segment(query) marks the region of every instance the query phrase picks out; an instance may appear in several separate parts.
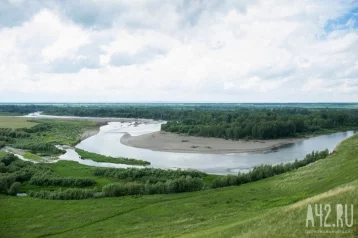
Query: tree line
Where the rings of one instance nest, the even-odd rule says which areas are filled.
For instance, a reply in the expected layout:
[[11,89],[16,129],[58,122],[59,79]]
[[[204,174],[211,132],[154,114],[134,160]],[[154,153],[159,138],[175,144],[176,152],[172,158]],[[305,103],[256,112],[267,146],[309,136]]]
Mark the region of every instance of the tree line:
[[151,184],[159,182],[164,182],[182,177],[202,178],[207,175],[202,172],[194,170],[168,170],[152,168],[94,168],[92,173],[96,176],[99,176],[113,178],[120,180],[124,180],[130,182],[135,181],[145,183],[151,183]]
[[211,187],[214,188],[231,186],[235,186],[255,181],[261,180],[267,178],[300,168],[321,159],[327,158],[329,154],[328,148],[326,150],[318,152],[313,152],[309,154],[302,160],[295,160],[294,162],[290,163],[274,165],[260,165],[253,168],[254,169],[247,173],[240,173],[236,176],[232,175],[224,176],[213,180]]
[[265,107],[253,106],[238,106],[234,104],[173,105],[170,106],[166,105],[110,105],[103,105],[4,105],[0,105],[0,111],[6,111],[20,113],[27,113],[37,111],[42,111],[48,114],[57,115],[80,116],[109,117],[140,118],[163,120],[169,121],[162,125],[162,130],[165,131],[203,137],[215,137],[235,140],[242,139],[271,139],[289,137],[294,137],[303,134],[310,134],[324,130],[336,130],[348,128],[357,128],[358,124],[358,110],[354,109],[321,108],[319,109],[311,108],[287,107],[269,106]]
[[78,189],[74,188],[66,189],[61,189],[54,191],[48,191],[44,190],[38,191],[29,191],[28,196],[44,199],[65,200],[75,200],[91,198],[116,197],[126,196],[131,195],[140,195],[163,194],[177,193],[198,191],[203,189],[204,185],[202,179],[198,178],[193,178],[189,176],[185,177],[184,176],[172,180],[168,180],[164,183],[162,182],[158,182],[154,184],[148,183],[139,183],[135,182],[127,183],[114,183],[104,186],[100,192],[95,189]]
[[29,184],[40,186],[51,186],[72,187],[86,187],[93,186],[97,183],[94,179],[88,178],[84,178],[64,177],[50,176],[46,174],[42,175],[34,176],[30,179]]

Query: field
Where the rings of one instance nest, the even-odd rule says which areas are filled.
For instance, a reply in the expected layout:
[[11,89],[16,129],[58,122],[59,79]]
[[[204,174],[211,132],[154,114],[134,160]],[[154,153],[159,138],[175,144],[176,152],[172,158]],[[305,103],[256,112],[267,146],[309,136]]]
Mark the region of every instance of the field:
[[43,160],[41,157],[36,155],[29,152],[27,152],[22,156],[25,158],[33,161],[37,161],[39,162]]
[[0,115],[0,128],[12,128],[16,129],[19,128],[29,128],[33,126],[37,125],[37,123],[29,121],[30,120],[29,118],[17,117],[4,117]]
[[[306,228],[307,204],[327,203],[333,206],[338,203],[345,204],[354,204],[354,218],[356,223],[358,218],[358,134],[340,144],[333,155],[309,165],[287,173],[267,179],[238,186],[197,192],[167,195],[129,196],[117,198],[108,198],[67,201],[45,200],[23,197],[0,196],[0,233],[5,237],[31,237],[38,236],[71,237],[154,237],[160,236],[171,237],[284,237],[303,237],[312,230],[336,231],[338,228],[319,228],[316,218],[316,228]],[[71,170],[70,165],[62,165],[54,170],[60,173],[68,173],[72,174],[81,173],[82,169]],[[358,234],[357,228],[351,228],[345,233],[332,234],[336,237],[353,237]],[[327,237],[323,234],[314,234],[313,237]],[[333,212],[328,222],[332,223],[334,216]]]

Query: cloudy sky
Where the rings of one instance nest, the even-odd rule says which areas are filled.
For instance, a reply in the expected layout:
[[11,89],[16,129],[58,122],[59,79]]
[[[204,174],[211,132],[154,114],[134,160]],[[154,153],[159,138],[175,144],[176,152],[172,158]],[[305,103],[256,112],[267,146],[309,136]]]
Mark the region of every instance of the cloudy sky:
[[270,102],[318,102],[358,101],[358,1],[341,0],[182,0],[23,0],[0,0],[0,102],[136,102],[151,101]]

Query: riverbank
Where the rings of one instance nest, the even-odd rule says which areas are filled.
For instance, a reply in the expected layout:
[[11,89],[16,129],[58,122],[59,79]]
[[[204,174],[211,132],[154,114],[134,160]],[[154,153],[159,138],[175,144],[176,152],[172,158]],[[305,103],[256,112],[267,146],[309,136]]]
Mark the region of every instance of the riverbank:
[[[305,220],[296,218],[306,217],[308,203],[326,204],[339,204],[343,202],[350,204],[358,204],[358,178],[357,169],[358,137],[355,136],[341,143],[337,149],[337,153],[317,162],[285,174],[275,176],[261,181],[239,186],[188,193],[158,195],[128,196],[120,198],[103,198],[83,200],[61,201],[38,199],[27,197],[0,196],[0,219],[5,222],[0,223],[0,233],[5,237],[19,237],[24,235],[34,237],[55,235],[59,237],[80,237],[84,236],[93,237],[143,237],[143,233],[150,237],[188,236],[195,237],[231,237],[235,236],[258,237],[278,237],[306,237]],[[53,165],[53,170],[61,176],[72,176],[91,177],[96,178],[100,188],[108,183],[113,183],[108,178],[96,177],[92,175],[92,168],[65,161]],[[351,237],[355,229],[348,226],[346,230],[336,228],[339,237]],[[353,212],[348,204],[349,211],[348,222],[358,220],[356,205]],[[349,215],[354,214],[353,220]],[[60,220],[61,224],[55,222]]]
[[80,136],[80,141],[84,140],[88,138],[97,134],[100,130],[100,127],[103,125],[99,125],[95,128],[89,128],[84,130]]
[[121,139],[121,143],[128,146],[153,150],[156,151],[175,152],[180,153],[196,153],[219,154],[235,153],[254,152],[261,152],[274,149],[285,145],[294,143],[303,139],[287,139],[265,140],[252,140],[248,141],[242,140],[235,141],[216,138],[212,138],[187,136],[161,131],[151,133],[138,136],[132,136],[129,134],[124,135]]

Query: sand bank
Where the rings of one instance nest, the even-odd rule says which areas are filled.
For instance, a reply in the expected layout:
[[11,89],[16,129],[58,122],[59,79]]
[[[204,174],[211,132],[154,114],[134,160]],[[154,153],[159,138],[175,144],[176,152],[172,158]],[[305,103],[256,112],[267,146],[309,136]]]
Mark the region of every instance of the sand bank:
[[159,132],[155,132],[138,136],[132,136],[128,134],[124,135],[121,139],[122,144],[134,147],[149,149],[157,151],[177,152],[186,153],[198,153],[221,154],[233,153],[256,152],[261,152],[277,148],[284,145],[296,142],[301,139],[288,139],[266,140],[252,140],[248,141],[242,140],[235,141],[216,138],[208,138],[188,136],[180,135],[161,131]]

